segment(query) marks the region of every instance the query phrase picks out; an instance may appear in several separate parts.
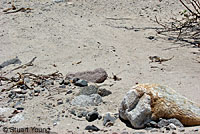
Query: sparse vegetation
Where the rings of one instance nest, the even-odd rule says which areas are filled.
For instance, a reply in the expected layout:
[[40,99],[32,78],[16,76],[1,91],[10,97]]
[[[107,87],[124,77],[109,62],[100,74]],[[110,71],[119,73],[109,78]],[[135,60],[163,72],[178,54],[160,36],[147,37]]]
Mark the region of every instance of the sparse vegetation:
[[164,28],[162,29],[157,31],[159,35],[160,34],[166,35],[167,32],[168,37],[170,34],[170,38],[168,39],[176,39],[176,41],[184,41],[188,43],[192,44],[198,47],[200,47],[200,1],[198,0],[190,0],[182,1],[184,0],[179,0],[179,1],[186,9],[180,12],[180,15],[184,16],[180,19],[174,18],[172,18],[172,22],[162,23],[158,21],[157,16],[156,18],[156,22]]

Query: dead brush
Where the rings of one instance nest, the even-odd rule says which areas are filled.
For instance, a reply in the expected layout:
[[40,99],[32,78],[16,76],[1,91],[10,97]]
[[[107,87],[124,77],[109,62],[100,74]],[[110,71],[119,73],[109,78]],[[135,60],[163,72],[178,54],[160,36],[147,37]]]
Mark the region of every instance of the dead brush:
[[158,21],[157,17],[155,17],[157,23],[163,27],[162,29],[157,30],[157,33],[160,34],[170,36],[170,39],[174,39],[177,41],[184,41],[188,43],[192,44],[198,47],[200,47],[200,1],[198,0],[188,0],[182,1],[184,0],[179,0],[179,2],[187,9],[179,13],[183,16],[179,21],[177,18],[172,18],[172,22],[168,23],[170,22],[165,23]]

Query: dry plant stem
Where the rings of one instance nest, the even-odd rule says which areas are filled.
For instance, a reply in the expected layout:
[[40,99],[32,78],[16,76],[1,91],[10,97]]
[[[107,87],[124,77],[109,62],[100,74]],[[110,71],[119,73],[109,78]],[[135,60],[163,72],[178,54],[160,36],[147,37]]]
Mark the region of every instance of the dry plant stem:
[[195,13],[187,6],[185,4],[182,0],[179,0],[184,7],[185,5],[185,7],[189,12],[198,17],[199,16]]
[[[200,5],[197,2],[196,0],[193,0],[194,3],[195,3],[196,7],[194,5],[195,9],[199,15],[200,14],[199,11],[197,10],[200,9]],[[196,8],[196,7],[198,7]],[[197,8],[199,8],[197,9]]]

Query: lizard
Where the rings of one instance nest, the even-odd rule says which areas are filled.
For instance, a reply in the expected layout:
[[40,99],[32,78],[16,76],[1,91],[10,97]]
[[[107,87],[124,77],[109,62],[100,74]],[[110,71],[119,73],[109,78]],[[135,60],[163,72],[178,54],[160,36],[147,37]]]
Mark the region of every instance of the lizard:
[[159,57],[160,56],[149,56],[149,59],[152,61],[149,63],[154,62],[159,62],[161,64],[163,62],[171,60],[171,59],[175,57],[173,55],[172,57],[167,59]]

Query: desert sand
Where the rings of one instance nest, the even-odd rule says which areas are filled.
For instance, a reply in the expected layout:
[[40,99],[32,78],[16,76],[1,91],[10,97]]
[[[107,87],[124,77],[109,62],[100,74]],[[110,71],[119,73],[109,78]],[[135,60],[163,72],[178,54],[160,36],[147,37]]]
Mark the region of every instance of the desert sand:
[[[167,36],[161,36],[157,34],[156,30],[162,27],[155,22],[155,15],[162,21],[169,22],[171,17],[180,17],[179,11],[185,10],[178,1],[170,0],[163,0],[162,2],[149,0],[73,0],[70,2],[65,1],[61,2],[55,2],[51,0],[31,0],[27,1],[19,0],[14,1],[14,5],[19,8],[23,7],[34,9],[29,12],[21,12],[6,14],[2,11],[12,6],[8,1],[4,0],[0,2],[0,63],[18,56],[22,63],[26,63],[36,56],[37,58],[34,62],[34,66],[16,70],[9,74],[10,77],[18,72],[30,72],[38,74],[46,74],[58,71],[65,75],[70,72],[76,72],[96,69],[101,68],[105,69],[110,77],[114,74],[121,78],[120,82],[109,78],[102,84],[112,84],[112,86],[105,86],[106,89],[110,90],[112,94],[102,99],[107,103],[98,106],[98,112],[104,114],[107,112],[118,113],[118,108],[124,96],[132,87],[138,83],[156,83],[168,86],[172,88],[184,96],[199,104],[200,104],[200,71],[199,64],[196,60],[200,60],[200,49],[184,42],[176,42],[169,40]],[[79,121],[72,118],[61,118],[57,125],[53,127],[53,122],[60,109],[67,109],[68,105],[62,105],[51,111],[44,110],[44,102],[55,101],[46,99],[40,96],[32,100],[28,100],[24,105],[27,119],[15,124],[8,124],[8,126],[21,127],[30,126],[45,127],[50,127],[52,131],[59,134],[70,133],[66,131],[73,131],[79,133],[88,132],[84,130],[86,124],[93,124],[107,131],[107,133],[124,131],[131,132],[135,131],[124,124],[119,120],[111,127],[104,127],[101,120],[89,123],[85,120]],[[174,57],[173,59],[162,63],[150,63],[149,57],[154,55],[166,58]],[[1,70],[1,74],[16,67],[19,65],[9,65]],[[59,98],[66,99],[66,96],[61,94],[53,96],[57,99]],[[0,103],[4,106],[8,104]],[[92,109],[95,107],[90,107],[87,109]],[[72,64],[78,62],[80,64]]]

